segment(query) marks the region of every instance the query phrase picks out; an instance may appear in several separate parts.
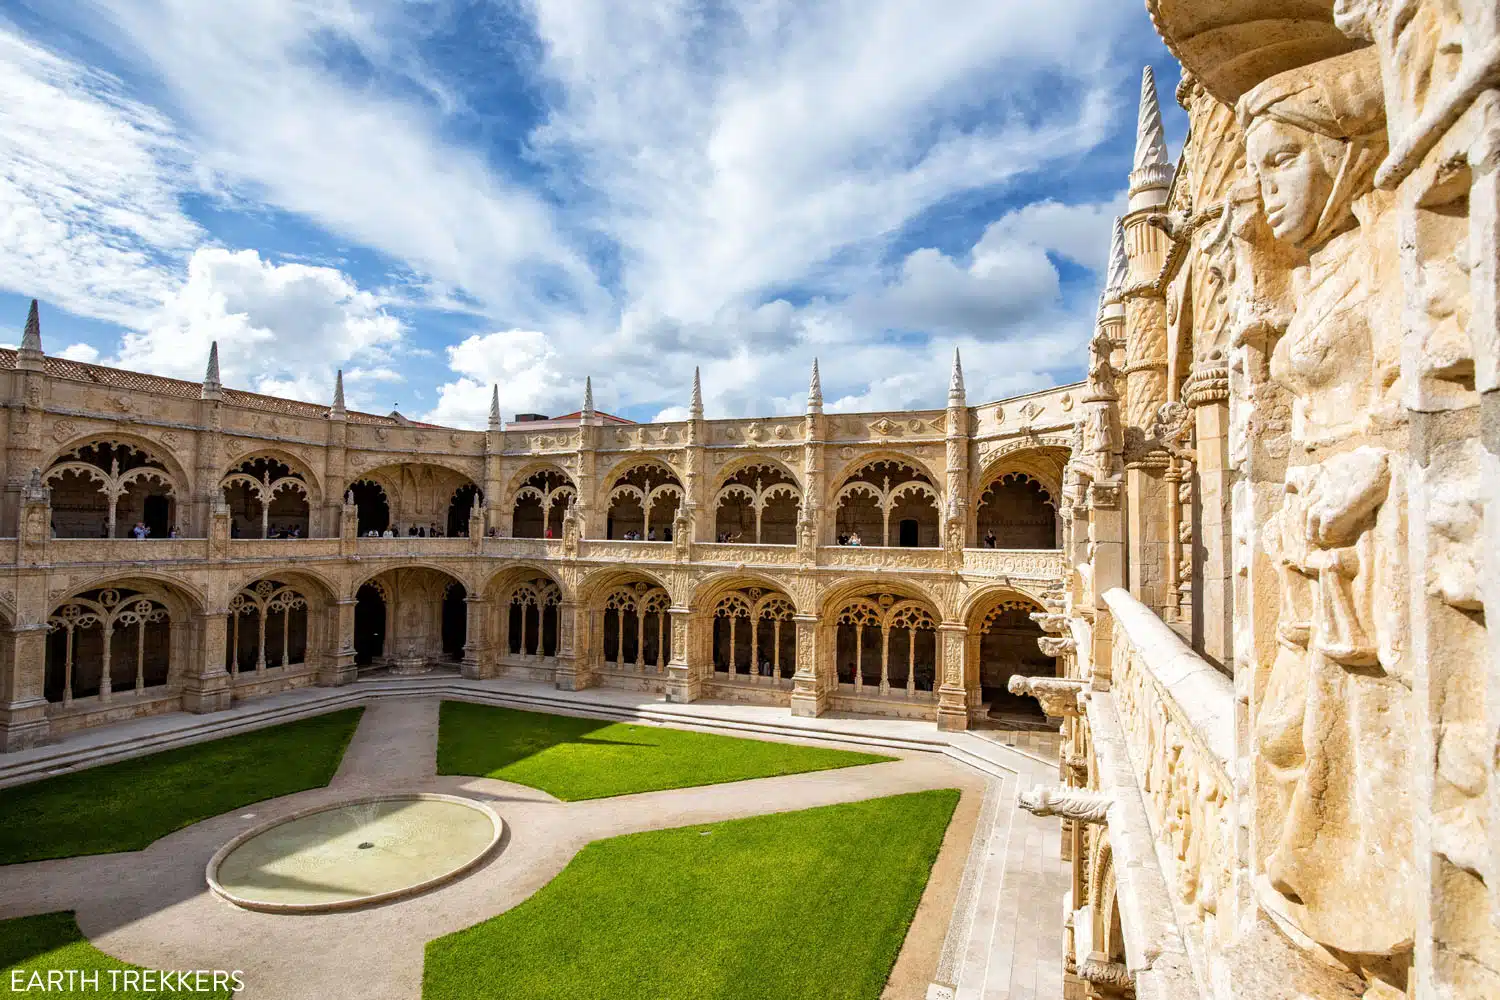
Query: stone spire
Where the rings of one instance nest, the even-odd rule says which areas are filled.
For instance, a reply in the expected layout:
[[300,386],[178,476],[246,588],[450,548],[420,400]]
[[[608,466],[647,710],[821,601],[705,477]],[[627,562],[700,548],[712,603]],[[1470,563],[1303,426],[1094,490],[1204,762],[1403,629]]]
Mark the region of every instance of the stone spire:
[[503,423],[501,418],[498,391],[498,384],[492,384],[492,397],[490,405],[488,420],[488,430],[495,431],[503,430]]
[[823,413],[823,399],[818,362],[815,356],[812,363],[811,375],[807,403],[807,413]]
[[1124,225],[1122,216],[1114,219],[1105,292],[1106,296],[1118,296],[1128,283],[1128,260],[1125,247]]
[[948,395],[948,406],[966,406],[966,394],[959,350],[956,346]]
[[42,352],[38,306],[38,300],[32,299],[30,305],[22,339],[20,349],[28,351]]
[[593,396],[590,376],[586,376],[585,385],[585,393],[580,422],[591,422],[595,415]]
[[30,305],[22,339],[17,355],[17,365],[18,369],[42,371],[44,367],[44,354],[42,350],[37,299],[33,299]]
[[341,368],[336,373],[336,380],[332,406],[330,412],[330,416],[342,418],[346,415],[344,387]]
[[690,404],[690,419],[699,420],[703,418],[704,412],[699,368],[695,365]]
[[220,368],[217,341],[212,342],[206,370],[202,385],[200,396],[204,399],[222,399],[222,387],[220,379]]
[[1165,191],[1170,185],[1174,171],[1169,161],[1152,67],[1148,66],[1144,68],[1139,109],[1137,140],[1133,168],[1130,176],[1129,191],[1132,211],[1137,208],[1137,196],[1144,192],[1159,190],[1163,192],[1160,197],[1150,200],[1155,204],[1165,203]]

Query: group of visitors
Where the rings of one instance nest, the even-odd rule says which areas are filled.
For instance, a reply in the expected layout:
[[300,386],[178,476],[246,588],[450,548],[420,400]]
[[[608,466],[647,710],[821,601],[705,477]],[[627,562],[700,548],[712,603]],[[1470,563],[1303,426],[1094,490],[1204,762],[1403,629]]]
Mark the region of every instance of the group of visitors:
[[837,544],[841,546],[853,546],[858,547],[863,545],[862,541],[857,531],[852,531],[847,534],[841,534],[837,536]]
[[[139,540],[143,540],[151,536],[151,529],[142,521],[138,521],[129,532],[129,537]],[[168,537],[174,539],[181,537],[178,527],[174,525],[168,533]],[[57,532],[55,524],[52,527],[53,538],[57,536]]]
[[659,538],[656,527],[650,528],[643,539],[641,532],[636,530],[625,531],[621,536],[621,540],[638,541],[671,541],[673,537],[672,528],[669,526],[664,528]]
[[738,542],[742,536],[741,532],[722,531],[717,534],[717,541],[721,543],[729,543]]

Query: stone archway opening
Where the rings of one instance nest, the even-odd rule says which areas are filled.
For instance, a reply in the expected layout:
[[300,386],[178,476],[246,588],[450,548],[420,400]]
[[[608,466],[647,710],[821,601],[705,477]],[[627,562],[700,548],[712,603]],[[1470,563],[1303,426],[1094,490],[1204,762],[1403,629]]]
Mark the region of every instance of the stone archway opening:
[[370,479],[361,479],[350,485],[349,492],[357,508],[357,535],[364,536],[382,533],[391,526],[390,507],[386,492],[382,485]]
[[867,464],[845,479],[834,498],[836,543],[842,545],[879,546],[936,547],[940,542],[939,494],[927,476],[912,465],[893,460],[878,460]]
[[980,496],[976,521],[979,546],[1006,549],[1052,549],[1058,547],[1059,539],[1055,500],[1039,480],[1023,472],[1008,472],[994,479]]
[[558,469],[545,469],[530,476],[516,491],[512,514],[512,536],[519,538],[561,538],[563,519],[569,505],[576,499],[576,488],[569,477]]
[[935,689],[938,673],[937,616],[926,602],[886,593],[874,592],[858,595],[843,601],[834,615],[834,662],[840,691],[851,695],[867,697],[930,698]]
[[476,507],[483,503],[483,493],[476,484],[468,483],[457,488],[450,501],[447,517],[447,533],[449,537],[467,537],[470,532],[471,517]]
[[113,440],[86,443],[58,457],[43,475],[43,483],[51,488],[52,527],[58,538],[94,538],[129,537],[137,524],[148,530],[147,538],[168,538],[176,526],[176,486],[165,462],[145,449]]
[[48,617],[48,633],[45,658],[44,695],[48,701],[70,707],[76,699],[95,698],[105,703],[122,694],[145,695],[149,688],[164,688],[169,679],[173,657],[172,613],[164,589],[150,582],[127,582],[83,591],[61,602]]
[[388,604],[385,589],[378,582],[368,582],[361,586],[357,593],[354,617],[354,634],[355,662],[357,666],[382,665],[385,657],[385,638],[388,630],[387,621]]
[[977,636],[981,698],[988,706],[991,717],[1016,720],[1041,722],[1045,720],[1038,701],[1032,697],[1012,694],[1008,687],[1011,676],[1057,677],[1057,661],[1041,652],[1037,641],[1046,635],[1030,615],[1046,610],[1035,602],[1018,596],[1008,596],[993,601],[978,621]]
[[784,592],[751,586],[726,592],[714,604],[712,617],[711,659],[715,680],[744,684],[790,687],[797,666],[796,647],[795,606]]
[[674,472],[661,463],[651,462],[637,465],[615,478],[608,495],[606,506],[606,538],[641,541],[671,541],[675,515],[683,500],[682,484]]
[[256,581],[244,587],[231,598],[228,606],[230,618],[226,634],[225,667],[232,677],[251,671],[261,673],[268,669],[306,663],[309,643],[309,602],[303,588],[268,578]]
[[778,466],[757,463],[743,468],[724,481],[715,498],[715,540],[722,542],[792,545],[796,543],[796,534],[801,502],[801,492],[795,481]]
[[310,492],[304,477],[282,461],[268,456],[260,456],[245,461],[221,479],[220,486],[231,514],[231,536],[242,538],[304,538],[310,535]]

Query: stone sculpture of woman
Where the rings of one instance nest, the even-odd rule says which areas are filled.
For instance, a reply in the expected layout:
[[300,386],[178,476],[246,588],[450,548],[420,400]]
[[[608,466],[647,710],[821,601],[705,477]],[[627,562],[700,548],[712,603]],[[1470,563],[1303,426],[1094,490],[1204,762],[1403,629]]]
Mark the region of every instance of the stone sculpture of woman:
[[1277,569],[1280,606],[1276,651],[1254,721],[1261,777],[1257,805],[1264,902],[1296,929],[1378,977],[1411,945],[1413,931],[1407,765],[1411,737],[1410,682],[1404,659],[1403,498],[1399,463],[1391,461],[1383,436],[1396,425],[1400,310],[1384,297],[1399,290],[1399,275],[1377,273],[1396,259],[1380,245],[1388,230],[1372,178],[1386,152],[1384,107],[1374,52],[1362,50],[1273,76],[1242,97],[1237,110],[1246,134],[1247,157],[1274,237],[1306,254],[1307,263],[1293,274],[1294,315],[1271,357],[1271,376],[1294,396],[1285,501],[1265,526],[1265,547]]

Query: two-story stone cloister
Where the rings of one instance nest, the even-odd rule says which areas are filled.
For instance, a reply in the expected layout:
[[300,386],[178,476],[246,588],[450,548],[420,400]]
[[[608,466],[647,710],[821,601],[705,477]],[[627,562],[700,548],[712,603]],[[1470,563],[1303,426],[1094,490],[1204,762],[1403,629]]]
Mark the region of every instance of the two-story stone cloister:
[[46,357],[33,310],[19,351],[0,351],[5,487],[0,517],[12,554],[0,580],[0,741],[10,749],[86,726],[175,710],[204,713],[293,686],[355,684],[361,676],[451,670],[472,678],[513,677],[575,690],[600,684],[659,694],[672,701],[720,699],[781,705],[802,716],[838,711],[928,719],[953,729],[990,715],[1041,721],[1034,703],[1006,692],[1009,676],[1054,673],[1033,618],[1058,593],[1064,568],[1055,513],[1078,389],[1073,385],[971,408],[956,357],[946,410],[825,414],[815,366],[803,416],[705,420],[696,383],[688,421],[639,425],[595,411],[588,386],[580,413],[502,424],[498,386],[487,431],[464,431],[346,409],[340,382],[331,407],[297,402],[222,387],[214,355],[200,384]]

